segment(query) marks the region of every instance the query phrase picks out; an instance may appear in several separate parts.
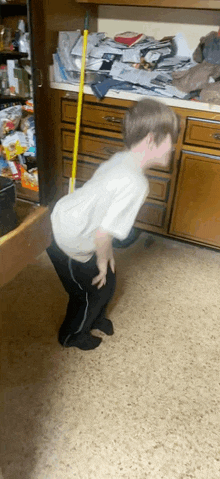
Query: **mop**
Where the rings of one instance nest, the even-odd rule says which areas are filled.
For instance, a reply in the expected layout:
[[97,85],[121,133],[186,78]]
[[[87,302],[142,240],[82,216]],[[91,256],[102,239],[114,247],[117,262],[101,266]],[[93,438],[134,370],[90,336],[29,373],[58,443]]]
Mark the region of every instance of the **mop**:
[[83,93],[84,85],[85,67],[86,57],[87,41],[89,21],[89,12],[86,12],[84,23],[83,47],[82,56],[81,72],[79,89],[77,109],[76,126],[75,133],[75,137],[73,153],[72,172],[69,185],[69,193],[73,193],[75,186],[76,177],[77,161],[78,151],[79,137],[81,118],[82,107]]

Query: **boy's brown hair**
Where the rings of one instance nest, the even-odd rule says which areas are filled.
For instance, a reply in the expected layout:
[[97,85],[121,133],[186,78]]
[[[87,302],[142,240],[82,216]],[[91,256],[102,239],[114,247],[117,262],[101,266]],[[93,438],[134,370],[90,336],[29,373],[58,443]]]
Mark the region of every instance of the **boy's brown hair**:
[[177,116],[171,108],[164,103],[150,99],[144,99],[139,101],[127,111],[126,111],[123,124],[124,143],[128,149],[142,141],[149,133],[153,133],[154,137],[154,142],[158,145],[165,139],[168,134],[170,134],[173,143],[176,143],[179,130],[179,121]]

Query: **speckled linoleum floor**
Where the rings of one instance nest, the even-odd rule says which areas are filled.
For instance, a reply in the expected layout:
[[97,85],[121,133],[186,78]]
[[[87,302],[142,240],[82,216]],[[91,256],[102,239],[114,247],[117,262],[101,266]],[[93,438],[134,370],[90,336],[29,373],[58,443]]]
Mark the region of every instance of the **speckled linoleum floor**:
[[210,250],[158,237],[149,248],[144,247],[146,235],[142,234],[137,242],[130,248],[116,251],[118,284],[116,293],[109,309],[109,316],[114,323],[115,333],[113,337],[102,336],[103,340],[99,348],[93,351],[84,352],[77,349],[63,349],[57,342],[57,330],[63,318],[67,297],[46,254],[42,254],[36,262],[25,269],[1,291],[2,324],[1,425],[1,479],[189,479],[220,479],[220,303],[220,253]]

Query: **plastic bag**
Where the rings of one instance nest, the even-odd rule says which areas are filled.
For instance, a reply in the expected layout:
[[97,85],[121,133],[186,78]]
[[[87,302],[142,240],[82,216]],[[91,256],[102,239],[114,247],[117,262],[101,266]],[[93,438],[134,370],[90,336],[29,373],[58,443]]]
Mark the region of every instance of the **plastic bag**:
[[20,131],[17,131],[7,136],[3,139],[2,140],[2,147],[3,153],[7,160],[11,160],[15,159],[18,155],[23,154],[27,149],[27,142],[26,137],[24,133]]
[[22,115],[22,106],[20,105],[14,105],[16,106],[9,107],[5,109],[0,111],[0,138],[3,138],[12,131],[16,130],[20,122]]

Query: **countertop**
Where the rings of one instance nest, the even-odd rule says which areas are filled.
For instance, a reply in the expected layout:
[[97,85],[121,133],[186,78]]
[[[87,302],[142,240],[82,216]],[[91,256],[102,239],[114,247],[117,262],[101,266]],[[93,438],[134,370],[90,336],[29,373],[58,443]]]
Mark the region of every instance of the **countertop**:
[[[192,101],[163,97],[158,96],[158,97],[153,96],[152,99],[157,99],[165,103],[170,106],[179,107],[197,110],[209,112],[215,112],[220,113],[220,105],[217,105],[208,103],[204,103],[197,101]],[[123,91],[118,92],[112,89],[107,92],[106,98],[114,98],[123,100],[139,101],[143,96],[143,95],[132,93],[133,92]],[[79,85],[74,85],[66,83],[58,83],[51,81],[51,88],[61,90],[72,92],[79,92]],[[91,89],[88,85],[84,85],[84,93],[94,95]],[[145,96],[148,98],[151,96],[147,95]]]

